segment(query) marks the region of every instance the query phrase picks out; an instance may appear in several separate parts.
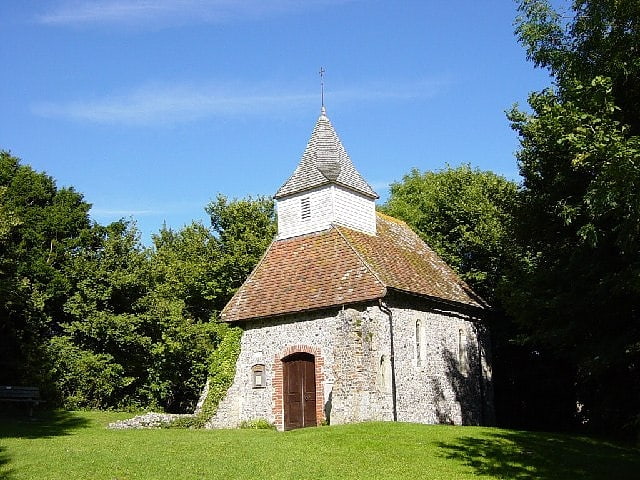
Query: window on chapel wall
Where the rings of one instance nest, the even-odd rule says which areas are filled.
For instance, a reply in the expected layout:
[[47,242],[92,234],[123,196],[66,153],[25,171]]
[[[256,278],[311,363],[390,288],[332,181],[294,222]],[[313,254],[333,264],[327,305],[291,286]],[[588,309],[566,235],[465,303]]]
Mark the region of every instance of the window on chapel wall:
[[376,382],[378,391],[382,393],[391,393],[391,369],[389,357],[385,355],[381,355],[379,361],[378,373],[377,375]]
[[265,377],[265,366],[262,364],[257,364],[252,367],[252,388],[266,388]]
[[468,353],[466,332],[462,329],[458,329],[458,368],[460,373],[464,374],[468,373],[469,366]]
[[423,366],[425,359],[425,347],[424,343],[425,339],[423,322],[417,319],[415,327],[415,336],[416,358],[416,366]]

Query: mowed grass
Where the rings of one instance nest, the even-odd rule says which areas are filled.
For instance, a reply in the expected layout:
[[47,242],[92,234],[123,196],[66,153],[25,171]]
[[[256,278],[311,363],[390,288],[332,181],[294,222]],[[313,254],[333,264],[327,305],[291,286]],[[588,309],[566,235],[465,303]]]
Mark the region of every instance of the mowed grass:
[[109,430],[104,427],[111,421],[126,418],[132,414],[105,412],[53,412],[36,414],[36,418],[0,418],[0,479],[17,479],[308,479],[468,479],[472,478],[505,479],[640,479],[640,450],[600,440],[582,437],[474,427],[432,426],[397,423],[371,423],[313,428],[281,433],[261,430]]

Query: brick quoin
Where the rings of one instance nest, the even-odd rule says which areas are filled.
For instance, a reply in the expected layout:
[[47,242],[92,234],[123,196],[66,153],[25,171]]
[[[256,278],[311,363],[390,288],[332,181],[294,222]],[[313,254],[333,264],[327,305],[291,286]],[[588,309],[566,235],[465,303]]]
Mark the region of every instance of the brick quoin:
[[278,430],[284,430],[283,380],[283,360],[290,355],[298,353],[307,353],[314,356],[316,388],[316,417],[317,425],[321,425],[324,420],[324,384],[325,376],[323,371],[324,361],[320,348],[304,345],[296,345],[287,347],[274,357],[273,370],[274,374],[273,381],[273,412],[275,419],[275,424]]

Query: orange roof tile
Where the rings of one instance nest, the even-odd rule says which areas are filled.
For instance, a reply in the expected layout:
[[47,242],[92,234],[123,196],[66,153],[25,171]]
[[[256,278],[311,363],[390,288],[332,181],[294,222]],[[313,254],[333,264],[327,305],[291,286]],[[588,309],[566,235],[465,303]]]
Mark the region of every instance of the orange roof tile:
[[388,288],[479,308],[483,308],[487,305],[404,223],[383,214],[377,214],[377,236],[337,226],[322,232],[272,242],[259,264],[221,312],[222,320],[230,322],[261,318],[344,305],[382,298],[387,294]]

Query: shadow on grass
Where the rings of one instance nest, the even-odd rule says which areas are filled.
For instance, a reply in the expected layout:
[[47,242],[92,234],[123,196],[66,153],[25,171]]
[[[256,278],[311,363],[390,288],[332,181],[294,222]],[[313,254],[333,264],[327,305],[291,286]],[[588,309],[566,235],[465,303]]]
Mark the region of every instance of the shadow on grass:
[[[0,417],[0,439],[5,438],[26,438],[30,439],[41,438],[46,438],[70,434],[72,431],[88,427],[90,422],[86,419],[74,413],[60,410],[46,411],[36,411],[32,417],[20,413],[10,412],[4,412]],[[2,452],[0,452],[0,459],[2,459]]]
[[[86,419],[73,413],[59,410],[50,411],[44,410],[36,411],[32,418],[17,409],[10,409],[0,413],[0,440],[8,438],[20,438],[33,439],[67,435],[76,430],[88,427],[90,422]],[[7,480],[14,478],[13,470],[9,468],[11,458],[6,448],[0,444],[0,479]]]
[[0,479],[5,480],[10,480],[14,478],[12,469],[7,469],[7,465],[9,462],[9,457],[6,451],[6,448],[0,445]]
[[532,432],[498,432],[488,434],[482,437],[461,437],[456,442],[438,443],[439,447],[445,451],[444,456],[449,459],[456,460],[473,468],[475,475],[511,479],[562,479],[579,478],[583,480],[608,479],[637,479],[640,468],[640,450],[586,437],[580,437]]

